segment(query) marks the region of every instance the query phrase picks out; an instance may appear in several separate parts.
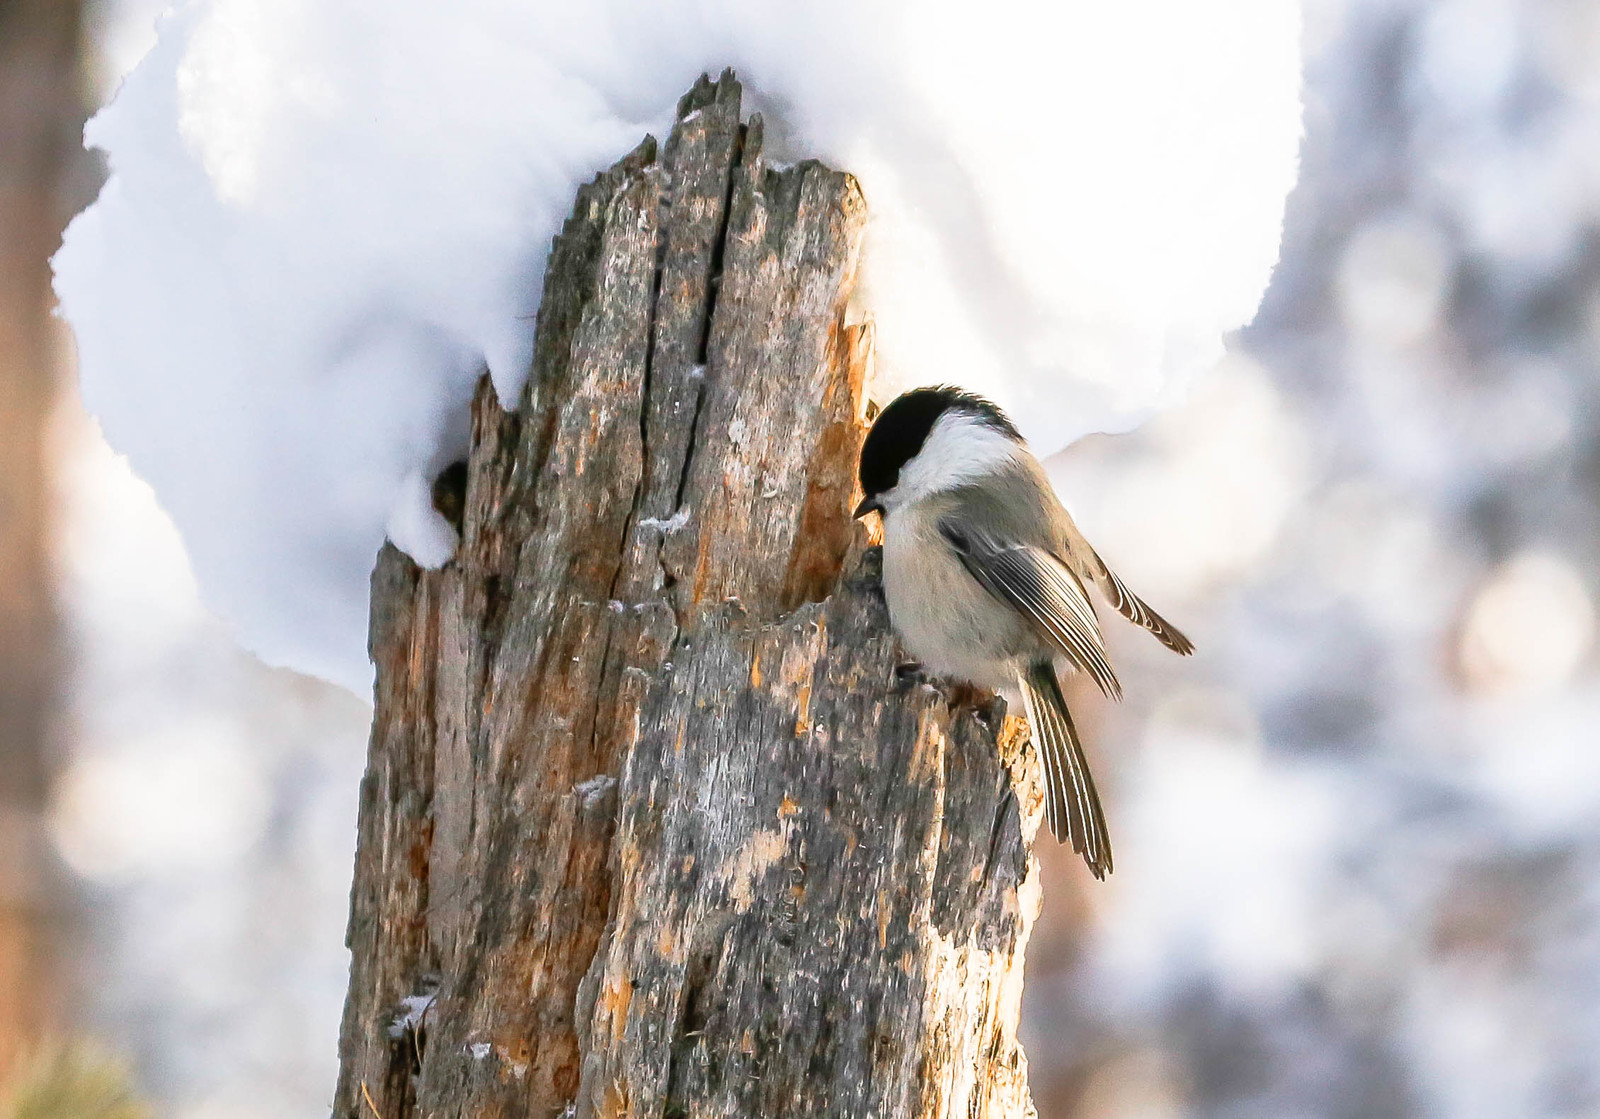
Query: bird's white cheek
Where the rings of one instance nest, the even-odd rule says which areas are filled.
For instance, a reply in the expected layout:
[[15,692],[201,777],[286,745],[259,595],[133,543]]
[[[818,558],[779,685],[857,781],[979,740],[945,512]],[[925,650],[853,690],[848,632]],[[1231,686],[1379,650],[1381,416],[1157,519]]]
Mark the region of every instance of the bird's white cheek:
[[969,416],[950,412],[937,422],[920,451],[902,467],[896,487],[897,500],[902,505],[967,484],[1001,470],[1016,461],[1018,455],[1026,452],[1010,437]]

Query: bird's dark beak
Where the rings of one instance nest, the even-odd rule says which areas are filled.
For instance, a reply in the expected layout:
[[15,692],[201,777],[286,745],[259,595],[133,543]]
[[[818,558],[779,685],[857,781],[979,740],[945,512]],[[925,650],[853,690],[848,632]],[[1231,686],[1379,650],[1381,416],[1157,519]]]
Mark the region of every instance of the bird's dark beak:
[[852,519],[860,519],[870,513],[875,512],[881,515],[883,510],[881,504],[873,498],[866,498],[856,507],[852,515]]

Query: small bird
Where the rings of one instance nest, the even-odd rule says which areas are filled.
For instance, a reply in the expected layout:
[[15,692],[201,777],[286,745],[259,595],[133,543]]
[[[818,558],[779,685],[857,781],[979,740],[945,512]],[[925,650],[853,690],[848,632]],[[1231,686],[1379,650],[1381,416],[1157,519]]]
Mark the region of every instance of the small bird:
[[914,389],[896,398],[877,417],[862,446],[858,476],[864,496],[854,515],[878,512],[883,525],[883,586],[892,624],[908,650],[927,670],[1022,699],[1041,765],[1049,826],[1058,840],[1069,841],[1098,880],[1112,871],[1112,852],[1099,797],[1061,689],[1059,672],[1082,671],[1114,700],[1122,694],[1085,584],[1092,582],[1121,614],[1182,656],[1194,651],[1188,639],[1129,590],[1089,545],[1055,495],[1040,464],[1002,409],[982,397],[946,385]]

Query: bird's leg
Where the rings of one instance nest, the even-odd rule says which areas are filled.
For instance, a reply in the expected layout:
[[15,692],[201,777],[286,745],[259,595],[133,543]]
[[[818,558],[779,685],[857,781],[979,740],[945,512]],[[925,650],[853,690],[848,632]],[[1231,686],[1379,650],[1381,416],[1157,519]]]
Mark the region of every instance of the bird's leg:
[[951,681],[947,687],[950,706],[954,709],[968,708],[981,713],[991,705],[994,695],[991,691],[963,681]]

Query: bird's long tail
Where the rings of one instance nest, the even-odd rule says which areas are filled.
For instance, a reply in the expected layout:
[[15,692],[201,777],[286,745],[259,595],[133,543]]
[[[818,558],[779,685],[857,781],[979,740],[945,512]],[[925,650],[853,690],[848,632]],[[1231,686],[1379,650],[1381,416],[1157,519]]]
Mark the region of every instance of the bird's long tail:
[[1081,855],[1096,879],[1103,879],[1112,869],[1112,852],[1099,796],[1052,664],[1042,659],[1018,674],[1032,735],[1041,763],[1049,826],[1058,840],[1071,843],[1073,850]]

